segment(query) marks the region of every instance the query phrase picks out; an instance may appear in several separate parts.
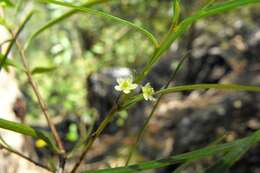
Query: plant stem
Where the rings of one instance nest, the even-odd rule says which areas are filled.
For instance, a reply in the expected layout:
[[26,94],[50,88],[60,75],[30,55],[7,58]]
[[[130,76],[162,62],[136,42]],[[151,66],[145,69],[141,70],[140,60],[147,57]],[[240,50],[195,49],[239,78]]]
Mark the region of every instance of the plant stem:
[[20,157],[34,164],[35,165],[40,167],[44,169],[52,172],[52,170],[48,167],[42,164],[35,161],[19,152],[15,150],[5,146],[1,144],[0,145],[0,149],[3,149]]
[[95,141],[98,136],[99,138],[99,136],[104,129],[111,120],[115,114],[116,114],[119,109],[118,108],[117,104],[116,102],[106,117],[101,123],[98,128],[91,136],[88,142],[85,147],[83,152],[80,157],[78,162],[76,163],[71,172],[71,173],[75,173],[84,159],[89,150]]
[[50,128],[56,142],[58,146],[61,151],[61,153],[64,153],[65,151],[62,143],[60,138],[54,125],[49,117],[48,112],[48,108],[46,104],[45,104],[39,91],[36,83],[33,79],[32,76],[28,62],[27,62],[24,50],[21,46],[17,40],[16,43],[18,50],[20,54],[25,71],[26,74],[28,78],[29,83],[31,86],[35,94],[40,107],[47,121],[48,125]]
[[22,63],[24,67],[26,75],[27,75],[29,83],[31,86],[35,94],[39,105],[44,115],[47,122],[48,126],[49,127],[57,145],[60,151],[59,152],[59,162],[58,167],[56,171],[58,173],[62,173],[64,169],[65,163],[65,152],[63,144],[57,131],[54,125],[49,117],[48,111],[48,107],[47,106],[44,102],[41,96],[36,83],[33,79],[32,76],[30,69],[29,63],[27,62],[24,50],[21,46],[17,39],[16,42],[16,43],[19,53],[21,57]]
[[[92,132],[94,127],[95,121],[93,121],[90,125],[90,126],[86,133],[84,134],[87,134],[83,136],[83,134],[80,140],[73,148],[70,153],[67,153],[67,158],[70,159],[76,155],[77,153],[77,151],[81,151],[82,148],[84,148],[84,145],[89,139],[92,134]],[[85,123],[83,124],[84,126],[85,129]],[[82,127],[83,129],[83,126]]]
[[[133,154],[139,143],[142,138],[143,135],[148,125],[156,110],[160,102],[163,97],[163,94],[160,94],[159,97],[153,107],[149,115],[144,124],[140,130],[138,134],[135,142],[132,146],[129,152],[128,156],[126,160],[125,166],[128,166],[129,163]],[[188,56],[189,52],[185,54],[180,61],[174,72],[166,84],[163,88],[164,89],[168,88],[170,84],[174,79],[177,73],[180,69],[180,68],[185,60]]]
[[121,99],[122,93],[120,93],[116,99],[113,106],[109,112],[106,117],[101,123],[98,127],[98,128],[90,137],[90,138],[87,143],[84,149],[82,154],[81,154],[79,159],[76,163],[71,171],[71,173],[75,173],[83,161],[87,154],[89,150],[97,138],[98,137],[99,137],[102,132],[109,123],[113,117],[120,109],[119,100]]
[[25,26],[28,22],[32,16],[33,14],[33,12],[30,12],[23,21],[21,25],[19,27],[17,31],[13,36],[13,39],[10,39],[11,43],[8,46],[3,58],[0,63],[0,73],[1,71],[1,70],[3,66],[6,62],[9,54],[10,53],[12,48],[16,41],[18,37],[24,28]]
[[[38,31],[35,31],[27,41],[25,44],[25,49],[27,50],[29,46],[30,45],[32,40],[44,31],[50,27],[66,19],[80,11],[73,9],[66,12],[64,13],[58,17],[48,22],[37,30]],[[113,0],[90,0],[85,3],[81,5],[84,7],[91,7],[97,4],[100,4],[105,3]]]

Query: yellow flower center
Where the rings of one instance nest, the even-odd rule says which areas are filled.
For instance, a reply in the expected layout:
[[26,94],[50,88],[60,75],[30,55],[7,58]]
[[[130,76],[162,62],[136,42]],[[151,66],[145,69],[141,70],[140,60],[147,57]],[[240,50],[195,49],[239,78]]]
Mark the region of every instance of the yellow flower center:
[[128,89],[129,85],[129,82],[128,81],[124,81],[124,83],[123,81],[121,87],[124,89]]

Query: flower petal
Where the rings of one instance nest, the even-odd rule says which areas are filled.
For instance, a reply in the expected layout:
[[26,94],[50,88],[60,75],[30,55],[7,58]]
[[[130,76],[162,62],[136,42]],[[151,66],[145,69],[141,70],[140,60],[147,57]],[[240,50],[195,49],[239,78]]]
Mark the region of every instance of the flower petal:
[[143,93],[143,96],[146,101],[148,100],[148,95],[145,93]]
[[121,87],[118,85],[117,84],[114,88],[116,89],[114,90],[121,91],[122,91]]
[[136,89],[138,85],[136,84],[131,84],[130,89]]
[[122,83],[124,79],[122,78],[120,78],[116,80],[118,84]]
[[129,94],[130,92],[130,90],[128,89],[126,89],[122,91],[126,94]]
[[154,101],[155,100],[154,96],[153,98],[154,90],[151,86],[150,83],[147,83],[146,85],[141,88],[143,93],[144,98],[146,101],[149,100]]
[[151,87],[150,83],[149,82],[144,86],[147,87]]
[[152,101],[155,101],[156,99],[155,98],[151,96],[151,97],[148,98]]

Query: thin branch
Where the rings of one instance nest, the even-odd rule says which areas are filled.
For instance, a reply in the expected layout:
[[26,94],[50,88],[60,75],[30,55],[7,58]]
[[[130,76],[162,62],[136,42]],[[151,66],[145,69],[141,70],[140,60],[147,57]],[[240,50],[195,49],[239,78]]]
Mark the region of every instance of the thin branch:
[[0,47],[1,47],[5,44],[12,41],[12,39],[8,39],[0,43]]
[[40,167],[48,171],[52,172],[54,170],[52,170],[48,167],[42,164],[35,161],[19,152],[13,149],[8,147],[1,144],[0,145],[0,149],[3,149],[20,157],[34,164],[35,165]]
[[72,170],[71,169],[71,173],[75,173],[83,161],[87,154],[90,149],[97,138],[102,132],[107,125],[111,120],[115,114],[116,114],[119,109],[117,105],[117,103],[115,103],[115,104],[112,108],[111,110],[106,117],[99,126],[97,130],[92,134],[84,149],[84,150],[81,155],[78,162],[76,162],[76,163]]
[[48,112],[48,108],[46,104],[45,104],[39,91],[36,82],[33,80],[32,75],[30,69],[30,67],[26,59],[25,53],[23,48],[22,48],[20,44],[16,39],[16,44],[20,55],[21,57],[22,63],[24,67],[26,75],[27,75],[29,83],[31,86],[37,98],[37,100],[42,111],[47,121],[48,125],[50,128],[56,142],[58,146],[61,151],[61,153],[64,153],[64,148],[60,138],[54,125],[49,117]]
[[33,12],[30,12],[25,18],[22,23],[19,27],[17,32],[14,34],[10,29],[10,34],[12,35],[13,39],[11,39],[11,43],[10,43],[4,56],[1,62],[0,63],[0,71],[3,64],[4,64],[10,52],[13,45],[14,44],[16,44],[19,53],[21,57],[22,63],[24,67],[24,70],[28,78],[30,84],[36,96],[41,109],[47,121],[48,125],[50,128],[56,142],[58,146],[61,151],[61,154],[64,154],[64,148],[59,136],[55,127],[51,121],[48,114],[48,110],[47,106],[44,102],[38,90],[38,88],[36,84],[32,78],[32,73],[31,75],[30,67],[26,59],[25,52],[21,45],[20,44],[17,39],[19,34],[21,33],[25,26],[29,21],[31,18],[33,14]]
[[116,99],[113,106],[110,111],[107,115],[106,117],[101,123],[98,128],[90,137],[79,159],[76,163],[71,171],[71,173],[75,173],[79,167],[82,163],[88,152],[95,141],[100,135],[105,128],[109,123],[116,113],[120,110],[119,101],[122,95],[122,93],[120,93]]
[[[84,144],[86,144],[90,138],[92,134],[94,128],[95,122],[94,120],[93,123],[92,121],[89,128],[86,133],[85,131],[85,134],[87,135],[82,135],[80,141],[76,144],[75,145],[69,154],[68,152],[67,154],[67,158],[70,159],[77,155],[78,155],[78,151],[80,151],[84,148],[85,148]],[[85,123],[83,123],[82,126],[82,128],[85,128]],[[81,122],[83,122],[82,120]]]
[[30,69],[29,63],[27,62],[24,50],[17,40],[16,39],[16,43],[20,56],[21,56],[23,67],[24,65],[25,72],[28,78],[29,83],[31,86],[35,94],[39,105],[43,113],[54,138],[56,143],[58,146],[60,150],[59,157],[59,162],[57,166],[56,173],[62,173],[64,170],[66,160],[65,156],[65,152],[63,144],[57,131],[54,125],[49,117],[48,111],[48,107],[47,106],[44,102],[41,96],[36,83],[33,79],[32,76]]
[[4,145],[10,148],[12,147],[4,140],[4,139],[0,134],[0,145],[2,142],[2,145]]

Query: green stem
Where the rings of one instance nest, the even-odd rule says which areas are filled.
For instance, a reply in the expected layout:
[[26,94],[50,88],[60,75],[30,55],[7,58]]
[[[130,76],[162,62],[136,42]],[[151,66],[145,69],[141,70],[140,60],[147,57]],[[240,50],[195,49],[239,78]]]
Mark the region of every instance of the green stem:
[[89,8],[85,7],[77,6],[70,3],[53,0],[39,0],[39,1],[47,3],[51,3],[54,4],[71,8],[76,9],[76,10],[91,14],[100,16],[125,25],[129,26],[134,29],[145,35],[151,42],[155,48],[159,47],[159,45],[157,39],[147,30],[133,23],[121,18],[111,15],[107,13]]
[[135,83],[140,83],[148,74],[151,70],[153,66],[156,62],[158,62],[161,57],[162,54],[167,50],[168,50],[172,43],[182,36],[188,29],[192,24],[200,19],[222,13],[223,12],[233,9],[247,5],[260,2],[260,0],[245,0],[243,1],[233,0],[231,1],[225,2],[214,5],[206,9],[200,10],[192,16],[189,17],[185,19],[176,26],[173,24],[166,35],[166,36],[160,45],[155,51],[150,58],[148,62],[137,77]]
[[[189,85],[177,86],[161,90],[156,92],[154,95],[167,94],[176,92],[187,91],[197,90],[206,89],[214,89],[225,90],[244,91],[260,92],[260,87],[258,86],[252,86],[233,84],[192,84],[194,85]],[[127,109],[134,104],[143,100],[144,99],[142,95],[140,94],[137,95],[129,99],[129,101],[122,105],[121,109]]]
[[234,84],[192,84],[194,85],[178,86],[166,89],[156,92],[156,96],[158,94],[167,94],[175,92],[184,91],[188,91],[200,89],[213,89],[228,90],[232,90],[249,91],[254,91],[258,92],[260,91],[260,87],[258,86],[250,86]]
[[23,21],[19,27],[13,38],[12,40],[11,38],[11,42],[7,48],[6,52],[5,53],[3,58],[0,63],[0,73],[2,68],[3,67],[7,60],[8,56],[11,51],[11,50],[17,39],[20,34],[24,28],[27,23],[28,23],[31,18],[33,14],[33,12],[30,12]]
[[75,173],[83,161],[85,157],[95,141],[97,137],[101,134],[104,129],[108,124],[116,113],[117,113],[118,109],[118,107],[116,106],[114,106],[103,121],[101,123],[96,131],[94,132],[89,140],[86,145],[83,152],[80,157],[78,162],[75,165],[71,171],[71,173]]
[[[135,142],[132,146],[130,150],[126,161],[125,166],[128,166],[129,163],[133,154],[137,147],[148,125],[156,110],[160,102],[163,97],[163,94],[160,94],[159,97],[153,107],[149,115],[144,124],[140,130],[138,134]],[[189,52],[187,54],[183,56],[179,63],[174,72],[164,87],[164,89],[168,88],[170,84],[174,79],[175,78],[177,73],[180,69],[183,63],[188,56]]]
[[8,147],[1,144],[0,145],[0,149],[3,149],[20,157],[32,163],[37,166],[42,167],[40,168],[44,169],[48,171],[51,171],[52,173],[52,170],[46,166],[31,159],[31,158],[26,156],[19,152],[13,149]]
[[[58,17],[48,22],[32,34],[28,40],[27,41],[25,45],[25,49],[29,49],[28,48],[34,38],[36,37],[47,29],[60,22],[75,14],[80,11],[73,9],[72,9]],[[99,4],[104,3],[109,1],[113,1],[111,0],[92,0],[87,2],[82,5],[84,7],[89,7]]]

